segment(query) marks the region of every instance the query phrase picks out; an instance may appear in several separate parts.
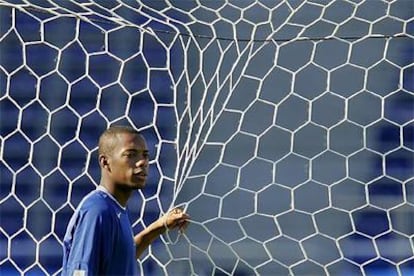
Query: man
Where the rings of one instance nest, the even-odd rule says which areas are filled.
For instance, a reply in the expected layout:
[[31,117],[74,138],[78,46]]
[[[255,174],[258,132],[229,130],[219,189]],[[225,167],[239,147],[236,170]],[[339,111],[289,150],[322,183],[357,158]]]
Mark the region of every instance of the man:
[[62,275],[138,275],[137,259],[153,241],[168,229],[178,228],[182,232],[188,224],[189,216],[180,209],[176,208],[157,220],[139,234],[133,236],[132,230],[126,208],[127,202],[134,190],[144,188],[148,172],[149,155],[145,140],[139,133],[132,128],[121,126],[113,126],[106,130],[99,139],[99,162],[101,170],[101,178],[99,187],[90,193],[83,199],[70,220],[64,239],[63,270]]

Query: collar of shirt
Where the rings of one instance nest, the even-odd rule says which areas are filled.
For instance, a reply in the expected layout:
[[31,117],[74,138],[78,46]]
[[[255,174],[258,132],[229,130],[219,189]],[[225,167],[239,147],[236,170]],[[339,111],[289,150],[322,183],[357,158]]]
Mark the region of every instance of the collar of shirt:
[[100,185],[97,188],[97,190],[101,191],[107,194],[109,198],[111,198],[122,210],[126,211],[126,207],[124,207],[114,198],[112,194],[109,193],[109,192],[104,186]]

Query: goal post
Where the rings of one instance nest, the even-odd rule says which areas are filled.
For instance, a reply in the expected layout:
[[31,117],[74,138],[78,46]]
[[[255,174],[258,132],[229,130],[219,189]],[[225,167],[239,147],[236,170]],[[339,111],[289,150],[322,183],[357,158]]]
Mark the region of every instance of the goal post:
[[177,1],[173,0],[135,1],[118,0],[108,1],[2,0],[0,7],[0,274],[57,275],[61,274],[62,242],[68,221],[81,199],[99,184],[99,166],[97,162],[97,141],[100,133],[112,124],[127,124],[139,130],[146,138],[151,158],[149,179],[145,188],[133,194],[128,204],[133,230],[137,233],[173,206],[183,206],[191,216],[191,224],[183,236],[170,230],[152,245],[138,262],[141,275],[369,275],[386,274],[407,275],[414,272],[414,77],[414,25],[413,4],[408,0],[250,1]]

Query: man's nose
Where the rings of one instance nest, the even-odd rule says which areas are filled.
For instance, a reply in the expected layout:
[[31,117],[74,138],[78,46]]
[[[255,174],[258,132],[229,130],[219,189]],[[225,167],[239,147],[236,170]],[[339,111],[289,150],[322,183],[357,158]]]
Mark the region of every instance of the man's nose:
[[136,162],[137,167],[143,167],[147,168],[149,165],[149,160],[146,158],[138,160],[137,164]]

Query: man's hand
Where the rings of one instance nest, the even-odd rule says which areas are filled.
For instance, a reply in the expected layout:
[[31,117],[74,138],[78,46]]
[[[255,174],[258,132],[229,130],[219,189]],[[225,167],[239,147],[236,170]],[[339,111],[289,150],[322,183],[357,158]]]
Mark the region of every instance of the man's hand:
[[177,207],[173,209],[168,212],[163,216],[160,218],[163,222],[165,228],[169,230],[178,228],[181,233],[184,232],[187,227],[189,223],[189,215],[185,213],[182,209]]
[[174,229],[178,228],[181,233],[183,233],[188,225],[190,217],[180,208],[174,208],[168,212],[150,225],[134,237],[134,240],[136,244],[136,256],[138,259],[141,255],[152,242],[167,230]]

